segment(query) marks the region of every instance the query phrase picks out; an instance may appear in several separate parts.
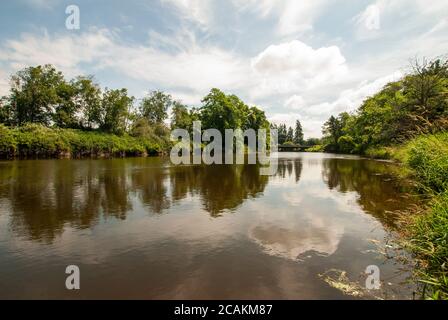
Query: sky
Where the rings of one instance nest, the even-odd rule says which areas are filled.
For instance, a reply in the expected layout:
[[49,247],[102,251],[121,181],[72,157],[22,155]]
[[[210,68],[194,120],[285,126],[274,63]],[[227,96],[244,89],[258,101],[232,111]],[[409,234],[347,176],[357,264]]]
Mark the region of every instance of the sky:
[[[434,58],[448,55],[448,1],[443,0],[236,0],[48,0],[0,0],[0,96],[8,92],[10,75],[25,67],[42,64],[52,64],[66,75],[67,79],[80,75],[94,75],[96,80],[104,88],[127,88],[138,100],[152,90],[163,90],[189,106],[199,106],[201,100],[212,88],[217,87],[227,93],[236,94],[248,104],[257,106],[264,110],[270,121],[294,126],[296,119],[301,120],[306,137],[320,137],[322,124],[332,115],[356,109],[366,97],[371,96],[389,82],[398,79],[409,71],[411,60],[418,58]],[[75,4],[79,9],[79,29],[67,28],[67,18],[70,25],[75,21],[66,8]]]

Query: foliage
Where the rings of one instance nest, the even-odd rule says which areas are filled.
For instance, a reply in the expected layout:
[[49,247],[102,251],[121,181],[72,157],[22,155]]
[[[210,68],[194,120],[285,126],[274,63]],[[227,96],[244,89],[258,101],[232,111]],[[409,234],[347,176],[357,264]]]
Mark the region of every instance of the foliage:
[[134,98],[127,95],[127,89],[115,90],[110,90],[106,89],[101,102],[100,115],[100,129],[105,132],[111,133],[122,134],[126,132],[131,108]]
[[303,145],[304,143],[304,136],[302,126],[300,121],[298,119],[296,122],[296,125],[294,133],[294,141],[296,144]]
[[121,136],[93,131],[85,131],[73,129],[49,128],[39,124],[28,124],[24,126],[15,128],[10,128],[0,125],[0,157],[5,158],[12,158],[16,157],[27,158],[83,157],[90,156],[94,157],[125,156],[131,156],[164,152],[169,147],[169,141],[165,140],[154,134],[145,136],[135,137],[126,134]]
[[47,65],[43,66],[31,67],[21,70],[11,77],[11,93],[9,97],[9,105],[13,108],[14,116],[14,122],[20,125],[28,122],[33,123],[40,123],[45,125],[49,125],[52,119],[53,108],[64,98],[58,94],[65,90],[63,88],[66,84],[62,73],[57,71],[53,66]]
[[174,103],[171,95],[165,93],[160,91],[154,91],[144,98],[140,106],[140,112],[142,117],[146,118],[149,122],[154,123],[161,123],[167,119],[168,115],[167,111]]
[[397,148],[389,148],[394,157],[403,161],[416,178],[425,194],[432,197],[428,212],[422,215],[417,216],[410,225],[410,236],[409,247],[420,262],[420,267],[417,274],[421,282],[425,285],[424,294],[425,298],[438,299],[448,299],[448,182],[448,131],[436,134],[422,135]]
[[417,61],[413,64],[411,72],[399,81],[389,83],[381,91],[365,100],[358,110],[352,114],[342,113],[336,117],[332,115],[323,127],[324,138],[327,151],[347,153],[365,154],[376,148],[392,145],[406,141],[417,135],[442,131],[448,129],[448,62],[440,59],[430,62],[424,61]]
[[324,152],[325,150],[323,145],[316,145],[314,146],[307,149],[306,148],[306,152],[316,152],[316,153],[320,152]]
[[429,213],[418,217],[412,227],[412,239],[410,243],[410,247],[420,260],[422,265],[418,275],[425,287],[424,294],[426,298],[448,300],[448,205],[448,189],[445,192],[435,197],[432,203]]
[[448,189],[448,131],[434,135],[425,135],[417,138],[409,142],[405,147],[407,157],[405,160],[411,169],[412,168],[421,183],[426,187],[436,192],[442,192]]

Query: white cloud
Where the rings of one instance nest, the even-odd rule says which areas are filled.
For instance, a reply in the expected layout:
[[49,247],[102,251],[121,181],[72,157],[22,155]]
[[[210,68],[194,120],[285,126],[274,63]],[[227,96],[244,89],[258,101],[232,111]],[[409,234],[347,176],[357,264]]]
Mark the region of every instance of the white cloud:
[[348,112],[353,111],[359,107],[366,98],[372,96],[384,87],[388,82],[399,80],[403,75],[400,71],[395,73],[382,77],[370,82],[364,81],[359,84],[356,88],[349,89],[342,91],[336,100],[332,101],[326,101],[321,103],[310,105],[305,104],[302,97],[295,95],[291,96],[284,105],[294,110],[293,111],[282,113],[278,113],[271,116],[269,120],[275,123],[285,123],[290,126],[293,126],[296,119],[301,119],[305,135],[309,137],[321,137],[321,127],[324,121],[332,115],[336,115],[342,112]]
[[359,39],[371,39],[379,35],[378,29],[379,31],[381,27],[381,11],[378,5],[372,4],[374,5],[368,5],[366,9],[353,18],[356,24],[358,29],[357,31],[357,35]]
[[286,100],[285,105],[287,108],[295,110],[299,110],[303,108],[305,105],[305,101],[303,97],[298,95],[294,95],[292,96]]
[[[269,47],[254,58],[244,57],[211,45],[201,45],[197,43],[194,34],[184,31],[169,37],[153,32],[149,33],[150,37],[147,44],[133,45],[125,44],[117,34],[104,29],[92,29],[80,34],[49,35],[46,31],[42,35],[24,34],[17,40],[7,40],[0,50],[0,61],[6,64],[14,71],[29,65],[52,64],[62,71],[69,77],[81,74],[87,63],[93,71],[104,70],[111,70],[130,78],[164,89],[180,93],[185,102],[195,104],[200,102],[197,97],[204,96],[213,86],[232,92],[248,92],[247,98],[254,101],[280,93],[290,93],[318,86],[340,78],[346,71],[345,59],[338,48],[334,46],[315,49],[297,40]],[[175,50],[166,50],[167,47]]]
[[261,80],[260,85],[257,91],[259,95],[268,95],[274,92],[279,93],[288,93],[318,86],[341,77],[347,72],[347,67],[345,59],[337,46],[324,47],[315,49],[298,40],[270,46],[251,60],[252,67],[258,74]]
[[299,34],[313,29],[313,22],[322,12],[329,1],[325,0],[302,1],[294,0],[286,0],[282,1],[274,0],[233,0],[234,4],[242,10],[248,10],[259,14],[263,18],[270,16],[275,16],[277,19],[277,32],[281,35],[287,36],[285,35]]
[[73,76],[80,73],[79,63],[91,63],[105,57],[109,54],[105,49],[113,45],[112,35],[106,30],[99,30],[94,32],[83,33],[79,36],[51,36],[45,31],[43,35],[39,36],[28,34],[23,34],[20,39],[14,40],[7,40],[2,48],[0,48],[0,60],[9,63],[11,68],[15,70],[31,65],[48,64],[53,64],[69,76]]
[[[109,69],[135,79],[156,84],[160,86],[193,90],[192,94],[199,92],[204,93],[213,87],[219,87],[225,89],[237,88],[246,82],[246,76],[250,70],[249,63],[239,57],[213,46],[200,46],[196,44],[194,38],[186,39],[188,43],[184,48],[179,47],[178,53],[169,53],[155,46],[147,45],[130,46],[123,44],[117,36],[106,30],[91,30],[80,35],[60,35],[50,36],[46,32],[42,35],[23,34],[20,39],[6,41],[2,49],[0,46],[0,61],[7,62],[14,71],[26,66],[42,64],[52,64],[65,73],[69,77],[82,73],[82,64],[92,64],[94,69]],[[163,42],[159,35],[158,44]]]
[[210,1],[196,0],[161,0],[163,3],[168,4],[176,8],[176,9],[181,16],[197,23],[203,28],[207,28],[213,19],[213,12],[210,7]]
[[1,97],[7,94],[9,90],[9,83],[7,74],[5,73],[0,69],[0,97]]

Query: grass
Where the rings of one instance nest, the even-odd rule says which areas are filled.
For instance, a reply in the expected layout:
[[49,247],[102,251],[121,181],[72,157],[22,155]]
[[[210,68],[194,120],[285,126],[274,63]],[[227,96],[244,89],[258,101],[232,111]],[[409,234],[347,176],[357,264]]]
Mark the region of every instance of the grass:
[[417,274],[419,280],[424,286],[423,294],[425,298],[434,299],[448,299],[448,132],[421,136],[412,140],[400,148],[395,150],[394,157],[402,161],[409,168],[419,184],[420,189],[425,195],[429,195],[431,199],[428,210],[423,214],[416,216],[409,225],[407,245],[415,255],[419,263]]
[[325,150],[323,145],[316,145],[307,149],[306,148],[306,152],[324,152]]
[[100,132],[75,130],[71,129],[49,128],[35,124],[32,124],[17,128],[10,128],[0,125],[0,158],[49,158],[70,157],[74,158],[85,157],[91,157],[138,156],[150,154],[156,154],[165,151],[169,148],[169,140],[156,137],[135,137],[128,135],[119,136]]

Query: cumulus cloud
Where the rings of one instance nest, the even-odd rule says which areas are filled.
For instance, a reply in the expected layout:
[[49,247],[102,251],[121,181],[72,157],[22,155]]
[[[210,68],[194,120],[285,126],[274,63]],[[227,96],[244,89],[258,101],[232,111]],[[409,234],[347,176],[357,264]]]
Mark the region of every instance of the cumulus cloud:
[[269,94],[273,92],[282,93],[286,93],[294,91],[308,89],[339,78],[347,72],[346,60],[337,46],[324,47],[315,49],[302,42],[297,40],[292,41],[270,46],[253,59],[251,63],[253,69],[257,72],[261,79],[261,84],[258,91],[262,94]]
[[286,100],[285,105],[288,109],[301,110],[304,106],[305,108],[305,101],[303,97],[298,95],[294,95],[292,96]]
[[48,64],[52,64],[56,66],[68,75],[72,76],[80,73],[79,63],[93,63],[111,54],[105,50],[113,46],[112,34],[106,30],[96,30],[98,31],[84,33],[78,36],[77,35],[51,36],[45,31],[42,35],[24,34],[17,40],[7,40],[0,50],[0,60],[9,63],[11,68],[16,70],[31,65]]
[[336,115],[342,112],[348,112],[353,111],[361,105],[366,98],[372,96],[384,87],[389,82],[398,80],[404,75],[398,71],[394,73],[377,79],[373,81],[363,81],[356,87],[342,91],[336,99],[332,101],[326,101],[319,103],[309,105],[305,104],[302,97],[295,95],[286,100],[285,107],[291,111],[283,113],[277,113],[270,117],[270,121],[277,123],[285,123],[293,127],[296,118],[304,122],[303,127],[305,135],[310,136],[317,137],[321,136],[321,129],[322,123],[332,115]]
[[297,40],[270,46],[265,50],[253,58],[242,56],[212,45],[198,44],[193,33],[186,31],[170,37],[154,32],[149,32],[149,38],[146,44],[132,45],[123,42],[118,34],[105,29],[92,29],[80,34],[49,35],[46,31],[41,34],[23,34],[19,39],[7,40],[0,50],[0,61],[8,63],[11,69],[16,70],[30,65],[53,64],[70,77],[83,73],[83,68],[88,64],[93,71],[104,70],[111,70],[127,77],[176,92],[182,95],[187,103],[194,103],[198,96],[202,96],[213,87],[218,87],[224,90],[249,92],[246,98],[255,101],[280,93],[289,93],[318,86],[338,78],[346,72],[347,66],[339,48],[334,46],[315,49]]
[[[200,46],[195,43],[194,38],[189,40],[189,45],[174,53],[170,53],[155,46],[147,45],[138,45],[132,46],[123,44],[118,37],[108,30],[91,30],[79,35],[57,35],[51,36],[46,32],[42,35],[23,34],[18,40],[8,40],[0,50],[0,61],[9,63],[10,67],[15,70],[31,65],[46,64],[53,64],[69,76],[82,73],[82,65],[91,63],[96,70],[103,69],[109,69],[135,79],[158,84],[159,86],[188,89],[203,93],[213,87],[219,87],[225,89],[236,88],[245,83],[245,78],[251,67],[239,57],[213,46]],[[158,43],[162,42],[159,36]]]

